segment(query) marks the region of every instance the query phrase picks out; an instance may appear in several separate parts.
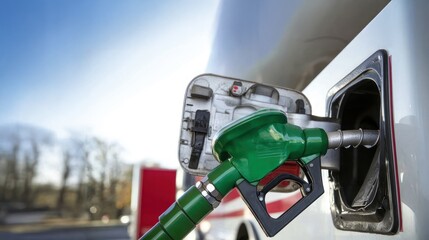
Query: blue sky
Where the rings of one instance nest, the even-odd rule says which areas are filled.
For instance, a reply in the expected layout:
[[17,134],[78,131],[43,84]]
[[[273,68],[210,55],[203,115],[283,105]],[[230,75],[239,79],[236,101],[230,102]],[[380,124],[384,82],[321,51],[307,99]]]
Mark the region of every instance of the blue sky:
[[117,1],[101,0],[97,1],[55,0],[16,1],[2,0],[0,6],[0,124],[25,123],[44,127],[55,131],[59,137],[67,135],[70,130],[87,131],[123,145],[128,161],[136,162],[145,159],[158,162],[167,167],[177,167],[177,146],[183,97],[188,82],[195,76],[204,72],[210,52],[215,17],[218,3],[214,1]]

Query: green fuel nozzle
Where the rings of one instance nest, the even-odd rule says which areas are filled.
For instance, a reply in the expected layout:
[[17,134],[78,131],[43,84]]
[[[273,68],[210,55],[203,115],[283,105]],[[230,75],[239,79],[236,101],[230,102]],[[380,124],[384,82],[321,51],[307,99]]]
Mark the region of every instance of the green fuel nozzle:
[[263,178],[286,161],[290,159],[302,159],[302,163],[306,164],[317,156],[325,154],[328,147],[328,139],[324,130],[319,128],[301,129],[300,127],[287,123],[287,119],[284,113],[277,110],[265,109],[256,112],[229,125],[224,128],[218,133],[213,142],[213,153],[220,162],[230,161],[235,168],[239,171],[242,177],[249,182],[254,182]]
[[[218,132],[214,138],[212,147],[213,153],[220,165],[209,173],[205,178],[189,189],[168,209],[159,218],[159,222],[140,239],[182,239],[206,216],[219,204],[224,196],[234,188],[238,188],[243,198],[268,236],[273,236],[322,194],[323,190],[320,169],[320,160],[319,156],[325,154],[328,148],[328,137],[324,130],[316,128],[304,129],[288,123],[285,114],[281,111],[268,109],[264,109],[231,123]],[[265,208],[264,194],[273,188],[277,183],[287,179],[295,181],[304,189],[304,197],[290,209],[276,219],[270,217]],[[259,181],[288,160],[296,160],[301,166],[306,176],[307,182],[292,175],[284,174],[276,178],[261,191],[257,191],[256,186]]]

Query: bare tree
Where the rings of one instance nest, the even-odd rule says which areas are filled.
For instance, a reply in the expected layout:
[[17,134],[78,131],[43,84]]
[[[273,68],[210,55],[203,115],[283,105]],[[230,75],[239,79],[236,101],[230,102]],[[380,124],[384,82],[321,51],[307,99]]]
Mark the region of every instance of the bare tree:
[[0,143],[3,159],[5,159],[5,165],[3,182],[1,183],[3,192],[2,196],[4,201],[12,201],[25,203],[28,207],[32,205],[35,194],[33,181],[37,171],[36,171],[41,155],[41,149],[52,144],[53,134],[48,130],[37,127],[26,125],[9,125],[0,127]]
[[121,172],[121,167],[120,160],[118,154],[116,152],[112,154],[112,156],[111,161],[109,165],[110,169],[109,174],[109,192],[111,196],[115,196],[116,194],[116,187],[119,181],[119,179]]
[[35,184],[33,182],[35,177],[37,173],[37,167],[40,162],[42,148],[47,147],[53,145],[54,139],[53,133],[48,130],[37,127],[31,126],[25,126],[21,128],[22,130],[22,140],[28,146],[24,151],[23,155],[25,156],[24,158],[23,181],[24,185],[21,200],[28,206],[32,206],[33,203],[36,196]]
[[94,138],[96,148],[96,152],[93,164],[94,168],[97,178],[98,182],[97,191],[97,199],[96,203],[100,209],[100,213],[109,215],[111,217],[116,217],[117,215],[116,200],[117,202],[117,191],[118,191],[120,175],[122,171],[122,165],[120,157],[121,148],[118,144],[114,143],[110,143],[106,141],[99,138]]
[[18,182],[19,178],[18,163],[18,154],[20,147],[20,142],[18,141],[14,141],[13,145],[12,150],[8,155],[6,159],[7,163],[6,172],[6,176],[4,184],[5,194],[5,200],[12,201],[18,201],[18,195],[19,191]]
[[[118,144],[109,142],[103,139],[82,134],[74,134],[60,144],[62,155],[58,154],[58,159],[61,159],[62,171],[58,183],[39,183],[35,181],[40,169],[41,164],[44,160],[46,151],[53,145],[55,139],[50,131],[41,128],[25,125],[14,125],[0,128],[0,201],[19,202],[28,207],[33,206],[35,202],[47,204],[60,210],[72,210],[76,217],[93,207],[97,209],[96,214],[90,215],[96,219],[107,213],[110,217],[118,217],[120,210],[127,206],[129,197],[125,196],[130,193],[129,180],[124,180],[124,165],[121,158],[122,149]],[[76,194],[76,199],[72,207],[67,200],[68,194]]]
[[[89,188],[89,185],[92,180],[92,169],[90,159],[93,154],[94,148],[90,137],[85,133],[77,131],[72,131],[69,138],[65,142],[63,145],[63,178],[66,176],[64,188],[67,188],[67,179],[71,176],[77,177],[77,184],[74,189],[76,195],[73,206],[73,212],[75,217],[80,216],[84,211],[90,207],[91,203],[92,194]],[[69,152],[66,158],[65,152]],[[67,176],[64,175],[68,172]],[[59,197],[58,201],[60,201]]]
[[67,181],[70,175],[71,171],[71,156],[68,150],[64,150],[63,153],[63,170],[62,174],[61,185],[57,201],[57,209],[62,210],[64,206],[64,201],[65,195],[67,188]]
[[97,147],[97,153],[95,157],[95,159],[98,161],[99,171],[98,196],[100,209],[102,213],[105,211],[106,205],[106,195],[105,191],[106,185],[107,165],[111,147],[108,143],[104,141],[99,138],[94,138],[94,141]]
[[84,144],[80,145],[79,146],[79,154],[77,157],[80,163],[78,167],[78,183],[76,199],[75,204],[80,210],[85,200],[87,191],[86,192],[85,185],[85,179],[87,178],[88,172],[90,169],[89,162],[90,154],[90,150],[88,146]]
[[[113,152],[112,157],[110,160],[109,169],[110,167],[109,176],[109,204],[112,209],[121,208],[123,208],[123,206],[119,206],[115,203],[117,203],[117,198],[118,187],[121,187],[120,182],[120,178],[122,173],[123,165],[119,157],[119,153],[117,151]],[[115,213],[116,217],[120,217],[119,214]]]
[[18,184],[19,177],[18,164],[18,154],[21,147],[21,143],[20,138],[17,131],[10,126],[2,126],[0,129],[0,143],[2,153],[2,157],[4,160],[4,167],[2,175],[3,177],[1,185],[2,185],[2,194],[0,194],[2,201],[18,201],[18,191],[19,193]]

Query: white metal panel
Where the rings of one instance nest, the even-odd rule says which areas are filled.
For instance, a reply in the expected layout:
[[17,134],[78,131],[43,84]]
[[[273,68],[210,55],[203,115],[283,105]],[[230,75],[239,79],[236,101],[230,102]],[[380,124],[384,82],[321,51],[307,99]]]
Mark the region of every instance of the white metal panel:
[[[429,75],[429,32],[427,26],[429,22],[429,1],[402,1],[398,0],[390,3],[310,84],[304,91],[312,104],[313,114],[324,116],[326,95],[329,89],[372,54],[380,49],[386,49],[392,58],[394,121],[396,140],[402,211],[403,231],[392,236],[336,230],[332,222],[329,207],[329,199],[327,177],[327,172],[323,171],[325,194],[272,239],[291,239],[295,237],[301,239],[414,239],[427,239],[429,235],[429,229],[427,225],[429,218],[429,210],[427,206],[429,202],[429,173],[429,162],[426,157],[429,153],[427,145],[429,132],[428,127],[429,113],[426,109],[425,103],[429,102],[429,83],[427,79]],[[265,238],[261,230],[257,227],[261,238]],[[271,82],[265,78],[263,82]],[[235,222],[231,227],[237,227]],[[224,227],[229,225],[226,221]]]
[[[427,27],[428,19],[429,1],[394,1],[387,6],[315,79],[304,91],[312,104],[314,114],[325,115],[325,108],[323,100],[326,96],[327,91],[340,79],[346,75],[370,55],[379,49],[386,49],[391,56],[392,62],[394,117],[394,122],[398,162],[398,168],[400,179],[400,189],[402,204],[403,231],[393,238],[410,239],[427,239],[429,232],[427,225],[429,218],[429,211],[427,207],[429,202],[428,189],[429,175],[425,173],[429,166],[427,159],[428,150],[427,145],[429,132],[428,127],[429,116],[425,104],[429,99],[427,93],[429,89],[429,82],[427,78],[429,71],[427,66],[429,62],[429,32]],[[359,233],[351,233],[345,234],[341,231],[334,230],[336,236],[347,236],[348,239],[356,237],[368,237],[371,235]],[[373,235],[372,237],[379,239],[390,236]]]
[[283,1],[279,0],[261,1],[233,0],[235,1],[222,1],[217,21],[217,27],[207,72],[279,86],[301,90],[351,41],[376,14],[387,4],[388,0],[329,0],[307,1],[293,0]]

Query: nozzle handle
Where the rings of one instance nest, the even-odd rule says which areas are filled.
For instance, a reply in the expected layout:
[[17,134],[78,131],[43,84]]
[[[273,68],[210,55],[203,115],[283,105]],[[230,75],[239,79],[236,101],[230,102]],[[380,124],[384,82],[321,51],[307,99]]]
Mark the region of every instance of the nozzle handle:
[[[301,167],[308,179],[308,183],[297,177],[290,177],[286,174],[279,178],[273,180],[273,183],[265,189],[258,191],[256,187],[245,180],[240,183],[237,187],[247,205],[255,217],[267,236],[271,237],[275,235],[324,193],[323,184],[322,182],[320,157],[316,157],[316,158]],[[270,216],[266,208],[265,197],[266,192],[277,185],[274,183],[280,181],[287,179],[294,181],[301,186],[302,193],[303,197],[289,209],[278,218],[274,218]]]

